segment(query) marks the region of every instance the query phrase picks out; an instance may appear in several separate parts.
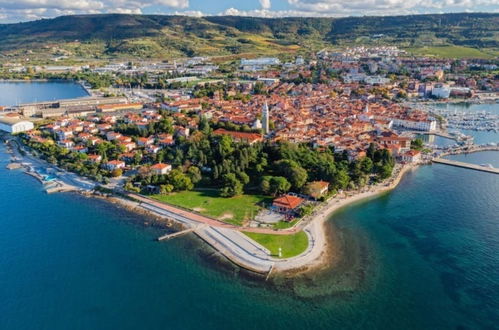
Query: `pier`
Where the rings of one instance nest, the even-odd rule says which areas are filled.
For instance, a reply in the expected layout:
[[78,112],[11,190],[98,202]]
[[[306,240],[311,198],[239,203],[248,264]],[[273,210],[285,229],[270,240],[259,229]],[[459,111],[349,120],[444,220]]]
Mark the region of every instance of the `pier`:
[[466,168],[479,171],[497,174],[499,174],[499,169],[486,167],[474,164],[467,163],[456,161],[440,158],[435,158],[437,159],[433,159],[433,162],[457,167]]
[[169,240],[192,232],[196,230],[198,228],[192,228],[169,234],[164,235],[158,238],[157,240],[160,241]]

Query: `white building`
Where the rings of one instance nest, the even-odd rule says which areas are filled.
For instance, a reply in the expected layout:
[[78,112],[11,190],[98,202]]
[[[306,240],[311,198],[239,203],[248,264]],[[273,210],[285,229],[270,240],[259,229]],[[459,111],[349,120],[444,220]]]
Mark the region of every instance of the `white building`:
[[34,129],[34,125],[32,122],[24,120],[12,118],[0,118],[0,130],[13,134],[28,131]]
[[256,79],[258,80],[256,81],[261,82],[268,86],[272,86],[272,85],[280,82],[280,79],[276,78],[272,78],[260,77]]
[[365,84],[366,83],[372,85],[384,85],[390,83],[390,79],[385,77],[377,76],[369,76],[364,79]]
[[263,66],[278,65],[282,64],[278,58],[262,57],[263,58],[249,59],[241,59],[241,66]]
[[425,131],[433,131],[437,129],[437,124],[436,120],[415,121],[411,120],[406,120],[395,118],[390,118],[389,120],[393,121],[393,126],[400,127],[412,130]]
[[367,77],[364,73],[349,73],[342,76],[342,77],[345,83],[349,83],[358,82],[364,81]]
[[432,91],[432,95],[437,98],[442,98],[444,99],[449,98],[451,91],[451,90],[448,86],[441,84],[437,84],[433,87]]
[[172,166],[169,164],[168,164],[159,163],[152,166],[151,167],[151,173],[153,173],[155,175],[163,175],[167,174],[172,170]]
[[263,127],[262,123],[260,119],[256,119],[253,124],[252,127],[254,129],[262,129]]

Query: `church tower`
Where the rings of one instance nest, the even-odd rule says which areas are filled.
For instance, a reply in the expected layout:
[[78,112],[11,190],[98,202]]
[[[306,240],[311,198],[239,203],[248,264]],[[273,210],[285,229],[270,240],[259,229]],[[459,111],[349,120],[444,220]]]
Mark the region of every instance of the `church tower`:
[[270,119],[270,111],[267,102],[265,102],[262,112],[262,123],[263,133],[266,135],[270,133],[270,127],[269,129]]

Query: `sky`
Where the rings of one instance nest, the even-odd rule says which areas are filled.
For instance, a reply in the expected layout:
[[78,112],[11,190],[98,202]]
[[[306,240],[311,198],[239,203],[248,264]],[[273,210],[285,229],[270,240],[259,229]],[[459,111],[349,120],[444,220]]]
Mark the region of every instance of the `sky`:
[[317,17],[330,16],[334,17],[345,16],[374,15],[395,15],[456,12],[499,12],[499,0],[0,0],[0,23],[8,23],[75,14],[115,13],[158,14],[176,14],[196,16],[221,15],[233,15],[267,17],[286,17],[290,16]]

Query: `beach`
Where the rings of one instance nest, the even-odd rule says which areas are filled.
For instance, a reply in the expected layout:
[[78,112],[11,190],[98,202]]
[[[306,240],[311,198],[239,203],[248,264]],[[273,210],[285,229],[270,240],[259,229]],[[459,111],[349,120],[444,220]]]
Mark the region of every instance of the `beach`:
[[319,269],[333,266],[341,256],[341,247],[327,235],[325,224],[338,211],[343,208],[353,204],[375,198],[396,188],[406,173],[417,168],[418,165],[412,164],[407,164],[396,168],[394,175],[386,181],[357,194],[351,192],[346,196],[341,194],[330,199],[308,219],[296,225],[298,227],[303,226],[303,230],[309,233],[310,241],[314,242],[304,253],[296,257],[284,260],[276,260],[276,271],[292,274],[318,270]]

